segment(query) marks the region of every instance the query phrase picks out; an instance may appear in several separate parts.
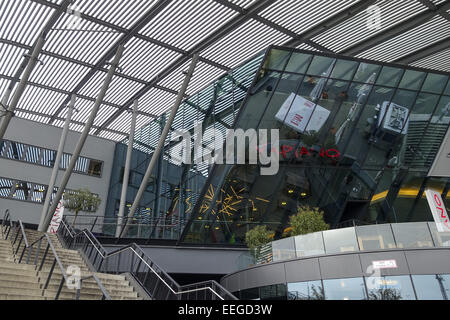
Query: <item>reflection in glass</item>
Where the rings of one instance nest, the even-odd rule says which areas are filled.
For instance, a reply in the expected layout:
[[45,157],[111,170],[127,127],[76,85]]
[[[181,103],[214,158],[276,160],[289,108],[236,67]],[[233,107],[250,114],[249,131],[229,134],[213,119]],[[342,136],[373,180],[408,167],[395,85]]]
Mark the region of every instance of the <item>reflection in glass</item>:
[[397,244],[397,248],[412,248],[433,247],[432,239],[426,222],[415,222],[411,223],[402,223],[392,224],[392,227]]
[[359,251],[359,249],[356,237],[355,228],[347,228],[331,230],[324,231],[323,234],[325,246],[325,250],[328,254],[333,253]]
[[418,71],[412,70],[406,70],[401,81],[399,85],[399,88],[409,89],[410,90],[419,90],[425,78],[426,74],[426,73]]
[[415,296],[413,287],[411,281],[410,276],[404,275],[406,276],[394,276],[372,277],[365,278],[368,291],[368,300],[415,300]]
[[423,91],[431,92],[434,93],[441,94],[444,89],[446,84],[448,80],[448,76],[439,74],[429,73],[423,85],[422,90]]
[[273,261],[281,261],[295,258],[296,256],[294,238],[290,237],[285,239],[281,239],[277,241],[272,242]]
[[412,275],[412,279],[416,290],[418,300],[444,300],[443,291],[441,280],[439,275]]
[[295,53],[295,51],[292,55],[288,64],[286,67],[285,71],[290,72],[302,73],[306,73],[306,69],[307,70],[312,58],[312,55],[301,53]]
[[294,237],[295,241],[296,256],[299,257],[311,256],[316,255],[320,255],[325,253],[323,239],[322,232],[318,232],[314,233],[308,234]]
[[326,300],[363,300],[367,298],[363,278],[348,278],[344,279],[323,280],[324,291]]
[[345,80],[351,80],[358,66],[358,62],[354,61],[338,59],[336,63],[333,71],[330,78]]
[[395,240],[394,239],[391,228],[389,224],[383,224],[381,225],[357,226],[356,229],[360,250],[372,250],[387,249],[396,248]]
[[379,76],[376,84],[378,85],[396,87],[401,78],[403,74],[404,70],[399,68],[384,66]]
[[428,225],[430,229],[434,243],[436,246],[441,247],[450,247],[450,232],[438,232],[436,224],[436,222],[432,221],[434,222],[428,222]]
[[321,281],[317,280],[318,281],[312,281],[292,283],[288,283],[288,300],[325,300],[324,290]]

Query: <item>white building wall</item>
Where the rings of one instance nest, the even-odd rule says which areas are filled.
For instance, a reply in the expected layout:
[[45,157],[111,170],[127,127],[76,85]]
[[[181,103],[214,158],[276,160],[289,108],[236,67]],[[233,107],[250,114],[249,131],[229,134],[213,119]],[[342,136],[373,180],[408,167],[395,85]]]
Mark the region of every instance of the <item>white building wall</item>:
[[[110,178],[113,162],[115,146],[115,142],[105,139],[89,135],[80,156],[103,161],[102,176],[98,177],[75,173],[72,174],[66,189],[71,189],[88,188],[90,191],[99,195],[102,201],[98,211],[94,214],[104,215],[108,193]],[[6,132],[4,139],[23,143],[53,150],[57,150],[62,132],[62,128],[43,124],[19,118],[13,118]],[[30,164],[19,161],[0,158],[0,177],[1,177],[48,185],[51,176],[52,168],[38,165]],[[25,223],[38,224],[42,210],[43,204],[0,198],[0,219],[2,219],[5,210],[9,209],[14,219],[22,219]],[[66,141],[64,152],[72,154],[75,147],[81,134],[77,132],[69,131]],[[65,170],[59,170],[56,186],[58,186],[64,174]]]

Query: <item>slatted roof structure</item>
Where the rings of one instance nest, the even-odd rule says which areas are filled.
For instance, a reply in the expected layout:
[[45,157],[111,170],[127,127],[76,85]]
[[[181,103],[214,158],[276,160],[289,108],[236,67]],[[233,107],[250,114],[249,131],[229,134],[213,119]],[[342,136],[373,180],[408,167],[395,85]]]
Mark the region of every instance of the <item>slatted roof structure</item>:
[[[58,126],[63,125],[67,105],[73,92],[78,95],[77,112],[72,119],[71,130],[82,131],[118,45],[125,45],[125,51],[90,133],[105,138],[119,141],[127,137],[130,127],[130,112],[134,99],[139,99],[138,129],[172,107],[186,70],[194,53],[200,53],[200,61],[187,91],[188,97],[271,44],[329,52],[450,72],[450,0],[204,0],[72,0],[67,9],[63,6],[66,0],[1,0],[0,5],[0,94],[2,98],[9,84],[20,79],[20,66],[31,52],[44,27],[50,28],[46,35],[46,42],[39,56],[41,62],[33,70],[16,110],[16,116]],[[380,24],[372,24],[375,12],[380,12]],[[52,14],[62,10],[62,14],[53,23]]]

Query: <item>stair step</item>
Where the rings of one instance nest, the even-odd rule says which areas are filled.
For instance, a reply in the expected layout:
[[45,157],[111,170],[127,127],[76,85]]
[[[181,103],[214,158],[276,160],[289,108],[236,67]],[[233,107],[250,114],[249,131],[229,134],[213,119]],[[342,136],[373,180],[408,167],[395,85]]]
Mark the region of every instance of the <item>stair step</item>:
[[36,296],[24,295],[18,294],[20,295],[12,294],[0,294],[0,300],[47,300],[47,298],[43,296]]
[[8,274],[0,274],[0,283],[3,281],[18,281],[30,283],[34,283],[39,284],[39,279],[36,275],[30,276],[26,276],[22,275],[20,276]]
[[[85,292],[81,289],[80,296],[80,300],[102,300],[102,295],[101,291],[94,293]],[[109,292],[108,293],[113,300],[124,300],[128,299],[129,300],[138,298],[137,293],[116,294]],[[74,299],[76,294],[75,290],[72,292],[67,292],[61,291],[60,295],[60,299]],[[53,298],[57,295],[57,290],[47,289],[44,294],[44,296],[49,298]]]
[[10,270],[19,270],[32,271],[36,271],[36,266],[32,265],[22,264],[11,263],[5,262],[1,262],[0,260],[0,271],[7,269]]
[[9,295],[13,294],[16,295],[35,296],[42,296],[42,294],[43,290],[39,288],[37,289],[30,289],[28,288],[24,290],[23,288],[9,287],[0,287],[0,295],[3,294]]
[[12,288],[31,289],[41,289],[41,285],[37,282],[27,281],[24,279],[18,278],[21,280],[1,280],[0,283],[0,288]]

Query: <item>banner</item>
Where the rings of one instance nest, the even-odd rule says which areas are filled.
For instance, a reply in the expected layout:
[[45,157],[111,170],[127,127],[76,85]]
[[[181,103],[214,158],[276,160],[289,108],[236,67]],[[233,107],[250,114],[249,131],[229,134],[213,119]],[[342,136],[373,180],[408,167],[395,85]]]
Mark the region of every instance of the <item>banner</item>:
[[438,191],[431,189],[426,189],[425,191],[426,197],[432,213],[434,220],[435,220],[438,232],[450,232],[450,224],[448,216],[445,205],[440,193]]
[[47,231],[47,233],[56,234],[62,220],[64,211],[63,199],[61,197],[61,199],[58,205],[52,218],[51,222]]
[[304,98],[293,93],[292,93],[283,104],[278,112],[275,116],[275,118],[281,121],[288,126],[301,133],[305,131],[319,131],[325,123],[330,114],[330,111]]

